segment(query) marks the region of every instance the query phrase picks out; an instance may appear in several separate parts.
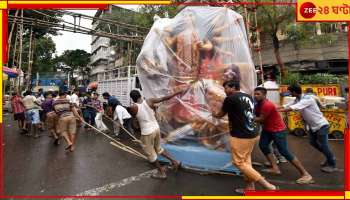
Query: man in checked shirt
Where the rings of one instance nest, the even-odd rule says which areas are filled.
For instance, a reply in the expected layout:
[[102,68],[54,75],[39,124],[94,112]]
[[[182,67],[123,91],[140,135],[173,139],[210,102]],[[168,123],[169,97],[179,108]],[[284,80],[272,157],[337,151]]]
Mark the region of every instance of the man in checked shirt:
[[70,103],[70,101],[66,99],[66,94],[64,91],[60,91],[59,94],[59,98],[53,102],[53,106],[54,110],[58,116],[58,132],[63,136],[66,141],[68,145],[65,149],[70,151],[71,152],[75,151],[76,135],[76,130],[77,126],[76,122],[76,118],[83,122],[83,118],[79,115],[74,105]]

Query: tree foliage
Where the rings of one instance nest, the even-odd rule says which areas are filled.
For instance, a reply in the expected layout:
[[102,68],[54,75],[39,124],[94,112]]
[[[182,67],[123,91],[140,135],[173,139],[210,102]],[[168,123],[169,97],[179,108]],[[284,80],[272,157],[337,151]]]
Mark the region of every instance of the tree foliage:
[[[53,59],[53,54],[54,54],[56,50],[56,46],[54,42],[50,36],[46,35],[42,37],[34,40],[33,52],[33,56],[32,73],[41,72],[50,72],[54,71],[55,66],[55,62]],[[29,62],[29,38],[23,38],[22,64],[22,70],[27,71]],[[12,51],[11,53],[8,61],[12,66],[13,60]],[[18,64],[17,65],[16,61],[15,62],[16,67]],[[18,47],[17,50],[18,52]]]
[[303,75],[303,74],[295,72],[290,72],[287,77],[281,80],[282,84],[286,85],[299,84],[345,84],[349,81],[348,80],[347,76],[339,76],[331,74],[324,73],[308,74]]
[[[88,68],[88,65],[90,61],[90,53],[86,52],[85,50],[77,49],[75,50],[65,50],[62,55],[54,59],[57,64],[61,62],[67,65],[69,68],[64,69],[64,71],[69,72],[69,76],[73,77],[73,71],[78,70],[83,77],[87,76],[90,72],[90,68]],[[71,79],[71,84],[76,85],[76,81],[75,79]]]
[[86,52],[85,50],[77,49],[75,50],[65,50],[62,55],[57,58],[57,61],[65,63],[68,66],[72,68],[72,70],[76,70],[77,69],[81,70],[85,70],[85,69],[90,61],[90,53]]
[[336,24],[322,23],[319,24],[321,33],[326,33],[326,34],[316,35],[317,29],[317,25],[314,24],[316,23],[292,23],[294,24],[289,24],[284,31],[287,37],[287,40],[291,42],[295,45],[296,48],[308,47],[316,45],[329,45],[333,44],[336,39],[337,39],[335,35],[331,33],[326,32],[329,32],[329,26],[333,25],[337,25]]
[[[50,35],[59,35],[58,31],[51,28],[58,24],[59,20],[61,19],[62,15],[48,10],[41,10],[37,12],[33,10],[23,10],[23,18],[32,18],[35,20],[42,20],[51,22],[54,24],[47,24],[47,27],[36,26],[35,21],[31,24],[25,22],[23,25],[23,36],[22,63],[21,65],[23,70],[27,71],[29,59],[29,47],[31,31],[32,29],[32,34],[34,45],[33,49],[34,53],[33,56],[32,73],[41,72],[54,71],[55,63],[53,59],[53,55],[55,52],[56,48],[55,44]],[[8,60],[8,66],[13,68],[12,63],[18,66],[19,48],[20,44],[19,35],[19,26],[21,23],[21,10],[18,10],[17,18],[16,23],[13,30],[11,40],[11,49],[7,49],[10,52]],[[8,15],[14,17],[17,10],[9,10]],[[8,23],[8,29],[10,34],[13,23]],[[16,50],[16,58],[14,58],[12,53]],[[16,59],[15,62],[12,61]]]
[[[105,23],[101,21],[98,26],[98,29],[108,32],[121,35],[131,35],[146,36],[149,30],[154,22],[154,16],[157,15],[161,17],[172,17],[176,15],[176,6],[144,5],[139,8],[138,12],[117,7],[113,7],[112,13],[106,14],[103,15],[103,18],[118,21],[125,24],[133,25],[135,26],[126,27],[119,24],[111,24]],[[142,47],[142,43],[126,41],[118,39],[111,39],[110,44],[115,47],[116,55],[121,56],[125,58],[123,64],[135,64],[136,59]]]
[[[286,28],[286,26],[293,22],[295,19],[295,7],[286,5],[263,5],[257,7],[257,12],[258,26],[261,30],[261,32],[266,34],[270,36],[274,50],[275,57],[280,69],[282,77],[285,77],[285,69],[284,64],[279,52],[280,46],[280,42],[278,36],[278,32]],[[293,0],[271,0],[270,2],[274,3],[278,2],[293,3]],[[261,2],[261,0],[256,0],[256,2]]]
[[55,71],[55,62],[53,58],[53,54],[54,54],[56,50],[56,46],[54,42],[50,36],[45,36],[38,39],[34,42],[35,45],[33,57],[33,72],[51,72]]

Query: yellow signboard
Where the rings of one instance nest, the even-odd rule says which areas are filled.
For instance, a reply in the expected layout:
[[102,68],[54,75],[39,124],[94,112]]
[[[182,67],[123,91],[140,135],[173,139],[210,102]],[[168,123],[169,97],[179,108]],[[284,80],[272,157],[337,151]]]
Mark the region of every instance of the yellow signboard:
[[350,21],[350,1],[338,0],[298,0],[297,5],[297,21]]
[[[322,110],[323,113],[325,118],[326,118],[329,123],[329,133],[335,137],[336,138],[338,138],[341,133],[342,135],[345,131],[347,122],[346,121],[346,116],[345,111],[341,110]],[[287,114],[288,126],[289,130],[293,131],[296,129],[305,129],[305,127],[301,114],[298,112],[290,112]]]
[[[329,84],[325,85],[319,84],[304,84],[306,85],[301,85],[302,91],[305,92],[307,88],[312,88],[313,92],[318,96],[320,97],[325,96],[341,96],[341,92],[340,85],[338,84]],[[282,93],[287,92],[288,85],[280,85],[280,93]]]

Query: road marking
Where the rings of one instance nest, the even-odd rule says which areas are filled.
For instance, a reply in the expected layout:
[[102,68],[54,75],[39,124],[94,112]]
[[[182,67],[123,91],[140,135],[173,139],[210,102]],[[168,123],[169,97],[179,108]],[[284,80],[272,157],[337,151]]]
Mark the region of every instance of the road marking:
[[[155,169],[153,169],[140,174],[136,176],[132,176],[121,180],[122,181],[107,184],[103,186],[88,190],[74,195],[75,196],[97,196],[101,194],[101,193],[105,193],[110,191],[113,189],[121,188],[134,182],[140,181],[141,179],[150,178],[152,174],[156,173],[158,171]],[[63,200],[73,200],[73,198],[63,198]],[[82,199],[84,198],[74,198],[74,200],[77,200]]]

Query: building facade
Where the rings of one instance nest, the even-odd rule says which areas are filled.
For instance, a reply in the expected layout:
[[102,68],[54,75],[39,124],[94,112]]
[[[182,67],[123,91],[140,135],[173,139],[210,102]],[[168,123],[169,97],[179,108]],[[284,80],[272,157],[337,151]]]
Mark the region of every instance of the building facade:
[[[280,45],[280,49],[279,49],[281,58],[284,63],[287,70],[303,73],[322,73],[343,74],[347,74],[348,68],[347,69],[348,57],[348,28],[346,24],[342,24],[341,29],[335,28],[327,32],[316,29],[314,37],[326,38],[330,39],[327,41],[313,42],[311,40],[301,44],[286,40],[283,35],[279,35]],[[265,74],[269,74],[273,70],[276,76],[278,67],[271,38],[267,35],[261,35],[261,51],[262,63]],[[252,57],[257,69],[259,68],[259,56],[257,52],[253,50]]]
[[[126,56],[124,51],[118,51],[118,49],[123,48],[118,46],[121,43],[115,42],[114,46],[111,43],[111,39],[109,38],[98,36],[92,36],[91,48],[90,77],[89,79],[92,81],[98,81],[111,79],[119,77],[123,73],[122,66],[125,66]],[[98,10],[94,16],[98,18],[103,18],[107,14],[111,14],[116,12],[121,13],[127,15],[132,15],[136,13],[136,12],[116,6],[111,5],[107,10]],[[97,31],[101,30],[99,24],[102,22],[99,20],[94,20],[92,23],[92,29]]]

